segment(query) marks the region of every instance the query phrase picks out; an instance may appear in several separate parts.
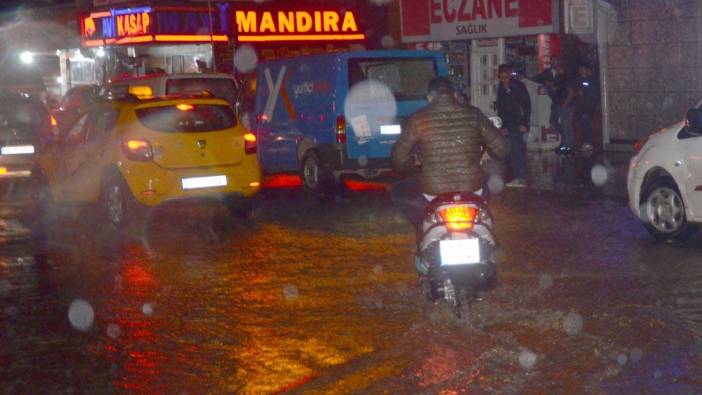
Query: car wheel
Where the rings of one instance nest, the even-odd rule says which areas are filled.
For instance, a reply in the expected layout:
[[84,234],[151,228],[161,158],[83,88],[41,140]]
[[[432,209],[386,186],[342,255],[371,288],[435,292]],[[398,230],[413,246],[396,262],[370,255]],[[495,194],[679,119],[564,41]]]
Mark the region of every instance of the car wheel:
[[693,225],[689,224],[686,218],[685,205],[678,188],[673,180],[667,177],[657,179],[645,186],[642,196],[642,218],[646,228],[656,239],[671,242],[678,242],[686,240],[694,233],[695,229]]
[[100,205],[103,215],[107,222],[119,228],[123,228],[127,227],[131,220],[138,218],[140,204],[134,199],[128,186],[121,176],[108,176],[103,185],[101,193]]
[[334,187],[335,183],[334,176],[325,168],[316,152],[311,151],[306,153],[303,159],[302,172],[302,179],[305,190],[310,193],[321,197],[334,195]]

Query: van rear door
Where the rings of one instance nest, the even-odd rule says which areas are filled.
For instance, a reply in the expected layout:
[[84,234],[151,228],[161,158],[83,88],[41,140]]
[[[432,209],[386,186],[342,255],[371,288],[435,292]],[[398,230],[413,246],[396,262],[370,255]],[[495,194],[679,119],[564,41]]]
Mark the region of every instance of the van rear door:
[[344,108],[347,127],[347,157],[351,159],[366,158],[390,158],[391,149],[400,134],[403,121],[413,113],[427,104],[426,91],[429,83],[438,73],[437,57],[429,55],[414,57],[351,58],[348,60],[349,90]]

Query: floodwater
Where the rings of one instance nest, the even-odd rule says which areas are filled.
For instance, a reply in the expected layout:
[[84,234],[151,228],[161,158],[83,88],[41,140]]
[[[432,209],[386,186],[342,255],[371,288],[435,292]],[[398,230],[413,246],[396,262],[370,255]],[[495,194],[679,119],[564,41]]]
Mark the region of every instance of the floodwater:
[[53,229],[48,249],[41,254],[23,237],[21,226],[10,220],[0,224],[0,235],[5,240],[0,253],[0,385],[6,393],[136,392],[141,393],[478,393],[693,393],[702,391],[702,242],[699,236],[684,246],[655,243],[625,207],[625,200],[574,184],[557,192],[544,189],[508,190],[492,200],[500,241],[498,287],[473,306],[471,318],[456,320],[445,307],[421,300],[412,263],[413,233],[383,192],[352,193],[333,202],[313,202],[295,189],[265,191],[252,220],[230,224],[220,206],[162,208],[152,218],[148,228],[121,235],[71,208]]

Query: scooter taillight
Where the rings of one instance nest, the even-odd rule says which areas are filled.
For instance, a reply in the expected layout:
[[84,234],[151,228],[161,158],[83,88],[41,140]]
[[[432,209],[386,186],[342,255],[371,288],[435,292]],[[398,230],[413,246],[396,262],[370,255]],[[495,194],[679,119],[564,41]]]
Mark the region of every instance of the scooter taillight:
[[445,223],[448,229],[454,231],[464,231],[471,230],[478,213],[478,209],[477,208],[465,205],[452,205],[454,206],[449,206],[439,209],[437,213],[442,222]]

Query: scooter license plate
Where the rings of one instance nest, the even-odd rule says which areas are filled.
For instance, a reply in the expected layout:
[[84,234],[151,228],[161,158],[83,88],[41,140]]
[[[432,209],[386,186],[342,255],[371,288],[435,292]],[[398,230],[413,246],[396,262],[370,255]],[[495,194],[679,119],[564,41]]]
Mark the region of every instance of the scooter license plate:
[[472,264],[479,264],[481,260],[480,255],[479,240],[476,238],[468,238],[470,239],[452,240],[444,240],[440,241],[440,247],[441,265],[446,266]]

